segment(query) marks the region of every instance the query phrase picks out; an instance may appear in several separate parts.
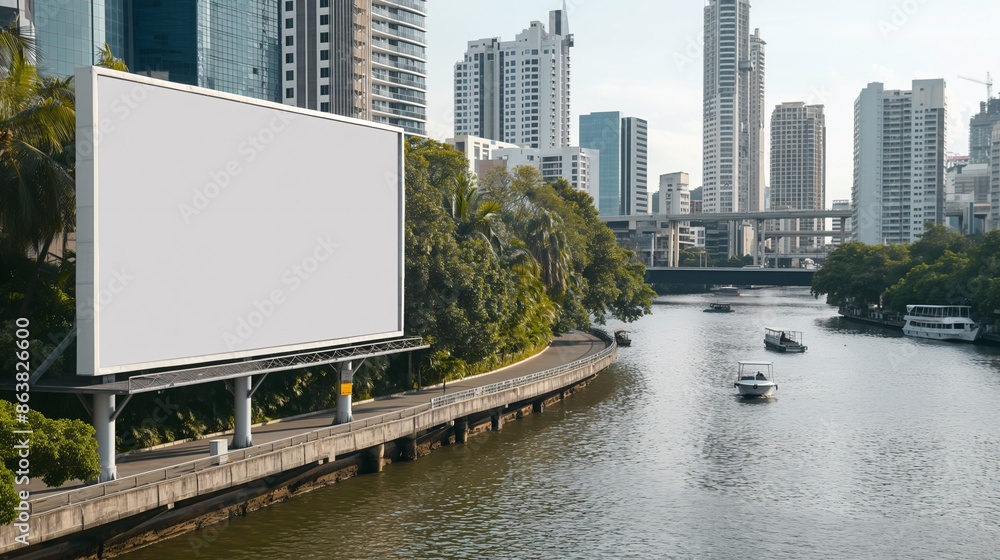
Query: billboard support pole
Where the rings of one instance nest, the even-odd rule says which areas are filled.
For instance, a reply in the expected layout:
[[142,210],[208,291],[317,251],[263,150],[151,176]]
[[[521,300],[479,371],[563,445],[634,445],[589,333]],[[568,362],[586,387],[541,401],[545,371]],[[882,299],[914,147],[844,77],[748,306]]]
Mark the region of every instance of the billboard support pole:
[[108,482],[117,478],[115,435],[115,420],[116,398],[114,394],[93,394],[93,422],[95,429],[95,436],[97,440],[101,471],[98,482]]
[[353,420],[352,411],[352,403],[353,377],[354,373],[353,362],[348,361],[340,365],[339,372],[339,389],[336,402],[336,411],[334,424],[342,424],[349,423]]
[[234,379],[235,421],[235,427],[232,448],[237,449],[247,448],[252,446],[251,422],[251,409],[252,405],[251,398],[251,376],[247,376]]

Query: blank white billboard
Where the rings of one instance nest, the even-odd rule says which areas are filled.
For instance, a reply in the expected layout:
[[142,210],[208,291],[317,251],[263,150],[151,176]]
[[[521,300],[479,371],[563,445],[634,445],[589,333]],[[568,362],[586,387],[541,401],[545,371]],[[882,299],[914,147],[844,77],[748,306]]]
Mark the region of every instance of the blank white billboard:
[[77,286],[78,374],[102,375],[249,357],[393,337],[402,335],[403,259],[403,132],[399,128],[295,108],[103,69],[85,67],[77,71]]

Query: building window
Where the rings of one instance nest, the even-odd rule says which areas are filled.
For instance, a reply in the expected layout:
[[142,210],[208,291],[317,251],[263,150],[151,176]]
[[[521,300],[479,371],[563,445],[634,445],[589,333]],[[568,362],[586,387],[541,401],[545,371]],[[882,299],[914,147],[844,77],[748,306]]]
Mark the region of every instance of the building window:
[[320,60],[329,60],[329,50],[322,50],[320,53]]
[[294,61],[294,54],[292,53],[286,53],[285,58],[285,62],[288,63],[293,63]]
[[321,78],[325,78],[329,77],[329,68],[325,67],[320,69],[320,76]]
[[320,0],[320,2],[319,7],[324,8],[329,7],[329,0]]
[[290,81],[294,80],[294,72],[290,70],[289,69],[286,73],[285,77],[286,81]]
[[285,4],[285,11],[292,11],[293,9],[293,2],[291,1],[286,1]]
[[285,37],[285,45],[288,46],[293,46],[294,37],[290,35]]
[[289,29],[293,28],[293,22],[294,22],[293,18],[286,18],[285,21],[285,29]]
[[330,103],[328,102],[322,102],[320,105],[320,110],[325,112],[329,112],[330,110]]
[[320,25],[328,25],[329,23],[329,15],[321,15],[320,18]]
[[327,32],[322,32],[320,35],[320,42],[323,43],[328,43],[329,41],[329,33]]
[[286,88],[285,92],[285,96],[288,100],[289,99],[294,97],[294,88]]
[[320,88],[320,94],[323,95],[329,95],[329,85],[322,85]]

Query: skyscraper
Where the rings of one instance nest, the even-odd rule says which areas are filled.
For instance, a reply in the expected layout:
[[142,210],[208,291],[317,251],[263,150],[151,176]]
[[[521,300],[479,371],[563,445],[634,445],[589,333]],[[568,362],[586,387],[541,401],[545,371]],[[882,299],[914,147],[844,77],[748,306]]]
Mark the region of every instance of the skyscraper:
[[172,81],[269,101],[280,101],[280,58],[278,11],[278,0],[241,0],[237,2],[213,2],[209,0],[172,0],[168,2],[136,1],[130,3],[128,35],[132,43],[124,58],[132,72]]
[[994,98],[980,104],[980,112],[970,118],[970,131],[969,148],[970,164],[990,164],[990,158],[993,128],[1000,120],[1000,99]]
[[580,116],[579,147],[599,150],[599,194],[597,202],[600,214],[608,216],[644,214],[648,213],[647,165],[648,151],[648,126],[645,120],[634,117],[621,117],[620,112],[598,112]]
[[748,98],[749,114],[747,132],[748,160],[746,164],[748,171],[747,178],[745,189],[741,191],[746,193],[747,201],[740,206],[750,211],[765,211],[764,199],[765,171],[767,164],[765,153],[766,138],[765,133],[765,47],[766,43],[760,38],[760,29],[756,29],[750,40],[750,62],[752,70],[747,73],[749,80]]
[[426,135],[426,61],[426,0],[285,0],[282,7],[283,35],[283,101],[287,104],[400,126],[408,133]]
[[[807,105],[799,101],[777,105],[772,114],[770,126],[771,140],[770,163],[770,197],[772,210],[821,210],[825,208],[825,141],[826,131],[823,105]],[[781,241],[783,246],[779,252],[786,254],[796,247],[814,247],[823,243],[821,238],[786,238]],[[798,219],[798,223],[782,224],[781,229],[790,228],[797,231],[815,231],[824,229],[825,219]]]
[[0,0],[0,24],[7,25],[16,12],[19,16],[17,22],[23,34],[34,36],[38,52],[37,64],[42,74],[57,77],[73,76],[77,67],[96,64],[99,50],[107,43],[116,56],[123,57],[126,44],[125,0],[91,0],[68,2],[64,0],[35,0],[31,2],[24,0]]
[[704,212],[709,213],[745,211],[763,210],[763,169],[764,45],[758,29],[751,37],[749,30],[750,0],[709,0],[704,10],[703,178],[704,188]]
[[634,117],[622,118],[622,183],[623,215],[648,214],[649,206],[647,179],[648,170],[647,166],[648,154],[648,126],[646,120]]
[[599,170],[598,194],[595,198],[600,214],[606,216],[622,215],[621,176],[621,116],[619,112],[597,112],[579,116],[579,142],[581,147],[598,150]]
[[882,83],[870,83],[855,101],[854,178],[852,192],[852,222],[854,239],[871,244],[914,242],[924,231],[926,222],[939,225],[943,223],[946,125],[946,94],[944,79],[913,80],[911,91],[885,90]]
[[534,21],[512,41],[501,41],[498,37],[470,41],[464,58],[454,66],[455,118],[454,135],[472,135],[534,148],[561,147],[570,145],[570,49],[573,45],[573,37],[569,32],[566,10],[550,11],[548,31],[541,22]]

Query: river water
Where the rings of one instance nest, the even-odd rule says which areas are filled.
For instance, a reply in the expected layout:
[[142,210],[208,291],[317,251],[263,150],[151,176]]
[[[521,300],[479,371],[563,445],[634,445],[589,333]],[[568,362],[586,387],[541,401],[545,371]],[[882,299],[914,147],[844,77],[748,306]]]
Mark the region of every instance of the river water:
[[[898,332],[846,322],[804,289],[768,289],[727,298],[737,311],[729,314],[703,313],[711,295],[673,296],[632,326],[633,347],[620,349],[618,361],[585,390],[540,414],[506,424],[501,432],[473,436],[467,444],[442,448],[429,456],[297,497],[252,514],[147,547],[127,556],[130,560],[191,558],[278,559],[542,558],[546,559],[777,558],[997,558],[1000,549],[1000,348],[906,339]],[[772,360],[779,389],[773,399],[739,400],[732,384],[737,360]],[[764,326],[803,331],[808,352],[798,355],[779,354],[763,349]]]

